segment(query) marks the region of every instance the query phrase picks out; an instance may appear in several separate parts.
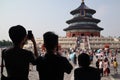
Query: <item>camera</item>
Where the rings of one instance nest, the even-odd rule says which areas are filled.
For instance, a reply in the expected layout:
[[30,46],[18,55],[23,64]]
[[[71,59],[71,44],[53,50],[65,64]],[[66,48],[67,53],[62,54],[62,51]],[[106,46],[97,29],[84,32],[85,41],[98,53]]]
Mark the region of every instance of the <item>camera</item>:
[[29,39],[33,38],[32,30],[28,30],[28,39]]

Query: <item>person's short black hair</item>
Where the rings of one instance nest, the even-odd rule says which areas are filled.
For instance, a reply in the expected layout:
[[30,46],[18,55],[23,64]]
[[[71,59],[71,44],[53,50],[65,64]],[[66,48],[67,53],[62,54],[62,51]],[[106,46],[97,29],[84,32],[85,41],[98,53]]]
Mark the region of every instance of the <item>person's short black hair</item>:
[[12,40],[15,45],[19,44],[25,37],[26,35],[26,30],[23,26],[19,25],[15,25],[17,26],[12,26],[9,30],[9,36],[11,40]]
[[89,55],[85,53],[81,53],[78,57],[78,64],[83,67],[88,67],[90,64],[90,59]]
[[57,35],[53,32],[49,31],[45,33],[44,34],[43,36],[44,40],[44,44],[47,50],[53,50],[58,44],[58,35]]

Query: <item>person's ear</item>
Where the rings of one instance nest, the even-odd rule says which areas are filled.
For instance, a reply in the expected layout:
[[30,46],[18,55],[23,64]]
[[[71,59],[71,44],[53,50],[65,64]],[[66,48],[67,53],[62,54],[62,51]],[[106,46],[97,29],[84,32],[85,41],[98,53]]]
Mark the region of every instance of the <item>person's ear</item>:
[[27,35],[26,35],[23,40],[23,42],[26,42],[27,40]]
[[27,34],[22,41],[22,43],[23,45],[27,43]]

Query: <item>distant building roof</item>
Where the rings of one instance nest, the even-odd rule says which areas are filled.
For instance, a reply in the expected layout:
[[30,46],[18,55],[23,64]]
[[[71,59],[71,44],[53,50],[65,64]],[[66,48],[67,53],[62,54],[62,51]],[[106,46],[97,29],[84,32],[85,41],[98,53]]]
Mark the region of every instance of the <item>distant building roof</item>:
[[79,12],[79,11],[84,9],[85,10],[93,14],[97,12],[96,11],[92,9],[90,9],[90,8],[86,6],[84,2],[82,2],[80,6],[74,10],[70,12],[73,16],[74,14]]

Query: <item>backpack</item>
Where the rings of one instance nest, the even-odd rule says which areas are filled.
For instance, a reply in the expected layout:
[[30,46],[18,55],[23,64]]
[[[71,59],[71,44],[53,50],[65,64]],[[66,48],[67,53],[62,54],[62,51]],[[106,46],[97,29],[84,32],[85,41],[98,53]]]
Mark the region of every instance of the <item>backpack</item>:
[[114,61],[113,63],[113,67],[117,67],[118,65],[117,61]]

